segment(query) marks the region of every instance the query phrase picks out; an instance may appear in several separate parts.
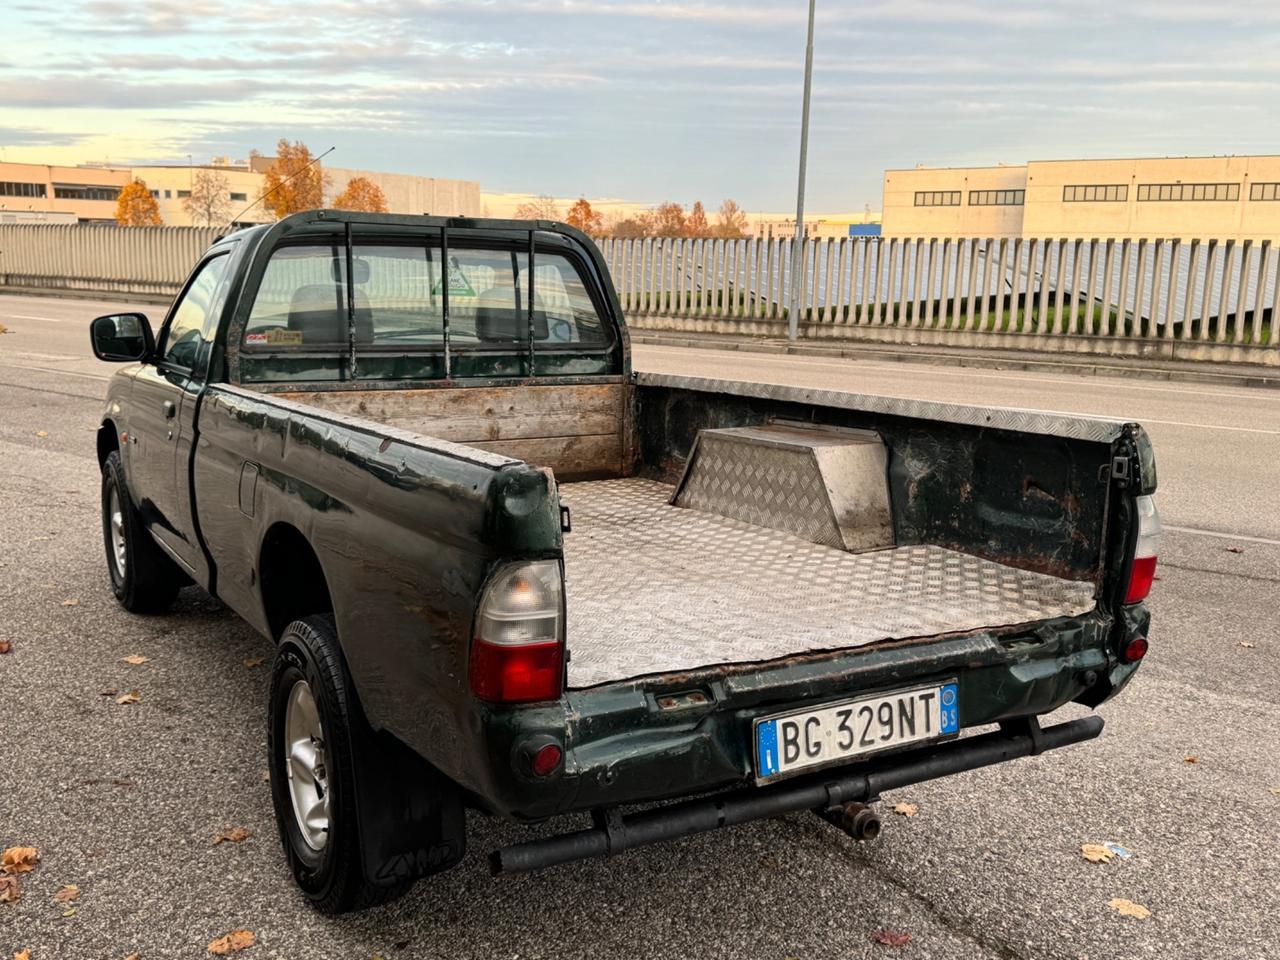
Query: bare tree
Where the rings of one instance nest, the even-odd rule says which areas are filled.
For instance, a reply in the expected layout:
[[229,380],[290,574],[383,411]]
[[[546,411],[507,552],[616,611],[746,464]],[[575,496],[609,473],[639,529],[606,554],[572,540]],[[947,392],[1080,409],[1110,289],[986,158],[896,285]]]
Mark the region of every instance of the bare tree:
[[515,218],[525,220],[559,220],[563,219],[555,199],[548,195],[540,195],[532,200],[519,205],[515,212]]
[[193,178],[189,196],[183,200],[183,207],[196,225],[216,226],[225,225],[231,215],[229,191],[229,182],[226,176],[216,171],[205,169],[201,169]]
[[720,206],[714,231],[716,236],[728,238],[740,238],[746,236],[747,220],[746,214],[733,199],[726,199]]

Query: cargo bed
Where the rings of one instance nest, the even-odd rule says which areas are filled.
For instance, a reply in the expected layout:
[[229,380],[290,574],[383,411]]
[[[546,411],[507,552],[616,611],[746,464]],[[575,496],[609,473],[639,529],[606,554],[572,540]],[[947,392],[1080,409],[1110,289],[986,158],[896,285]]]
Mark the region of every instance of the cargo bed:
[[1094,585],[1014,568],[959,552],[929,545],[898,546],[857,554],[742,521],[669,504],[674,487],[645,479],[628,478],[561,485],[561,502],[570,506],[573,528],[564,538],[568,621],[569,687],[579,688],[646,675],[681,671],[718,664],[759,662],[806,652],[850,648],[882,641],[1014,625],[1084,613],[1095,607]]

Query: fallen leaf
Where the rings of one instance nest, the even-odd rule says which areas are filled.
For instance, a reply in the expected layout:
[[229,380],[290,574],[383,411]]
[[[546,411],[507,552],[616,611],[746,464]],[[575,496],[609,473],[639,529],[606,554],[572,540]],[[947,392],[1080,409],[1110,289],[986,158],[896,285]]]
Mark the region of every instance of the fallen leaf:
[[1083,858],[1090,862],[1099,863],[1108,862],[1114,858],[1115,853],[1105,845],[1088,843],[1081,846],[1081,854]]
[[919,808],[917,804],[906,802],[900,802],[895,804],[892,812],[908,817],[914,817],[918,812]]
[[1200,759],[1198,755],[1188,755],[1184,757],[1184,762],[1188,764],[1196,764],[1200,763]]
[[16,877],[4,875],[0,875],[0,903],[16,903],[21,897],[21,889],[20,884]]
[[1280,787],[1273,787],[1268,791],[1273,795],[1280,796]]
[[61,605],[65,607],[73,606],[77,606],[79,603],[79,599],[69,598],[64,600],[63,600]]
[[41,430],[36,432],[35,436],[39,438],[47,438],[49,435],[49,431]]
[[25,949],[14,953],[13,960],[31,960],[30,949]]
[[141,960],[140,955],[136,953],[133,953],[124,958],[124,960]]
[[121,661],[131,665],[140,665],[150,661],[151,658],[138,654],[134,654],[120,658]]
[[237,826],[216,835],[213,840],[213,845],[218,845],[224,842],[229,842],[238,843],[247,839],[251,834],[249,830],[245,828]]
[[255,668],[263,664],[265,658],[260,656],[256,657],[247,658],[243,661],[245,668]]
[[0,640],[0,655],[11,653],[12,646],[11,642],[6,640]]
[[1243,648],[1255,648],[1256,644],[1254,642],[1241,640],[1243,641],[1239,641],[1239,645]]
[[80,891],[78,886],[74,884],[66,884],[59,889],[53,896],[53,901],[61,903],[68,903],[77,899],[79,895]]
[[908,945],[912,940],[912,934],[890,928],[881,928],[872,933],[871,939],[878,944],[893,947],[902,947]]
[[66,910],[62,913],[62,918],[69,918],[75,916],[76,912],[76,908],[73,907]]
[[1108,905],[1124,916],[1132,917],[1140,920],[1145,919],[1150,916],[1150,911],[1144,906],[1124,898],[1116,898],[1109,901]]
[[270,778],[271,779],[269,770],[263,770],[261,777],[262,782],[270,782]]
[[1244,548],[1236,546],[1225,547],[1226,552],[1229,552],[1235,554],[1242,554],[1245,552]]
[[37,848],[16,846],[5,849],[0,856],[0,872],[12,875],[33,871],[40,860]]
[[140,700],[140,694],[139,690],[135,689],[127,693],[116,698],[116,703],[120,705],[129,705],[138,703]]
[[208,952],[220,955],[224,955],[246,949],[254,945],[256,937],[253,932],[246,930],[236,930],[224,936],[211,941],[208,946]]

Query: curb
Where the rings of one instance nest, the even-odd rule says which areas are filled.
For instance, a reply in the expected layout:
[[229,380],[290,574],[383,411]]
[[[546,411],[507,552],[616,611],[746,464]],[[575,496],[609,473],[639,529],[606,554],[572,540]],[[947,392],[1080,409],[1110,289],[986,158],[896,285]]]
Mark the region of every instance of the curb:
[[1105,358],[1092,361],[1061,359],[1045,354],[1037,354],[1026,359],[957,349],[945,352],[935,349],[898,349],[875,346],[796,344],[774,341],[731,338],[720,339],[654,333],[632,329],[629,333],[632,344],[782,355],[823,357],[835,359],[882,361],[1104,377],[1121,377],[1173,382],[1201,383],[1280,390],[1280,370],[1251,368],[1247,371],[1203,370],[1189,365],[1146,365]]

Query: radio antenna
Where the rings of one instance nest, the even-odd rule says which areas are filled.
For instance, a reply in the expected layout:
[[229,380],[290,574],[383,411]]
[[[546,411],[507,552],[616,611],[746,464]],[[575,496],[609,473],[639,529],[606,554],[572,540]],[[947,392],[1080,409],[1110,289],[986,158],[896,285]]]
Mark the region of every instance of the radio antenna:
[[251,209],[294,179],[310,167],[334,151],[337,147],[331,146],[327,150],[315,157],[301,168],[283,180],[271,190],[263,193],[242,210],[227,224],[228,228],[232,227],[236,221]]

